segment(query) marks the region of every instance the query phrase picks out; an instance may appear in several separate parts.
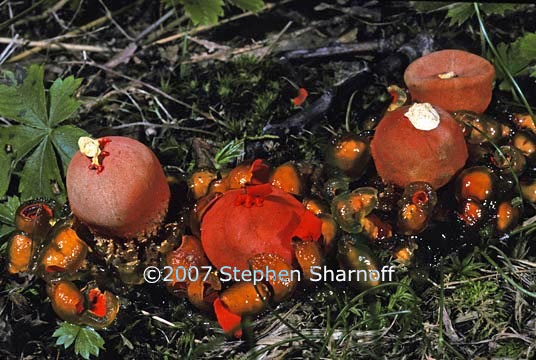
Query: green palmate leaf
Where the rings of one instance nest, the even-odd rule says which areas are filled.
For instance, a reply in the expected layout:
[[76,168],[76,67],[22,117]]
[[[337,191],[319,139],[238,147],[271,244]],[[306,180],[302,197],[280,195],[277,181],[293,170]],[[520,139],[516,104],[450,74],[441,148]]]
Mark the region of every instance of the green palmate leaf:
[[53,126],[57,125],[73,115],[80,105],[82,103],[73,97],[75,92],[79,87],[81,85],[82,79],[76,79],[72,76],[70,76],[64,80],[60,79],[56,79],[50,89],[50,100],[49,121],[49,125]]
[[57,328],[53,334],[53,337],[57,337],[56,345],[64,345],[65,350],[66,349],[71,346],[77,337],[80,331],[81,327],[78,325],[72,324],[67,322],[63,322],[58,329]]
[[487,15],[494,15],[505,16],[506,13],[510,11],[516,11],[520,9],[527,4],[504,3],[484,3],[479,5],[483,12]]
[[[457,26],[461,25],[471,18],[475,14],[474,5],[470,3],[457,3],[451,4],[449,11],[447,13],[446,18],[450,19],[450,26],[458,25]],[[493,3],[489,4],[481,4],[479,5],[483,12],[487,15],[495,15],[504,16],[506,12],[511,11],[515,11],[519,10],[525,6],[524,4],[518,4]]]
[[45,90],[43,86],[44,68],[43,66],[32,65],[29,69],[26,78],[22,84],[18,86],[14,86],[0,85],[0,115],[7,118],[15,120],[23,124],[37,128],[45,129],[48,116],[46,109],[46,103]]
[[459,26],[465,22],[474,15],[474,9],[472,3],[460,3],[450,8],[447,13],[446,18],[450,19],[450,27],[455,25]]
[[6,156],[2,156],[1,158],[0,156],[0,193],[4,194],[7,192],[9,184],[9,180],[11,175],[11,162],[10,158]]
[[15,213],[17,209],[20,205],[20,201],[18,197],[8,197],[6,201],[5,201],[0,204],[0,222],[9,225],[14,226],[15,220]]
[[[6,225],[1,225],[0,228],[0,239],[2,239],[6,236],[12,233],[15,229],[15,227]],[[1,248],[0,246],[0,252],[4,251],[3,250],[3,243]]]
[[85,359],[89,359],[91,354],[98,357],[100,349],[104,349],[104,341],[100,335],[93,329],[89,327],[85,327],[80,330],[76,339],[75,346],[75,353],[81,355]]
[[98,357],[100,349],[104,349],[104,340],[94,329],[90,327],[77,325],[65,322],[60,325],[60,327],[53,333],[53,337],[57,337],[56,344],[57,346],[63,345],[65,349],[69,348],[74,342],[74,353],[81,356],[85,359],[89,359],[91,355]]
[[73,96],[81,83],[80,79],[69,77],[63,80],[57,79],[50,88],[48,100],[43,82],[44,74],[44,66],[31,65],[28,70],[27,75],[22,84],[0,85],[0,115],[21,124],[0,128],[0,149],[5,149],[0,155],[0,197],[6,193],[14,170],[26,159],[25,163],[20,174],[19,191],[23,200],[36,197],[44,197],[65,201],[65,190],[58,164],[58,156],[60,161],[62,171],[65,172],[71,157],[77,149],[77,141],[80,136],[87,136],[86,131],[70,125],[58,126],[74,113],[81,103]]
[[15,162],[19,162],[23,158],[35,147],[42,141],[47,134],[43,129],[39,129],[22,125],[15,125],[0,129],[0,144],[5,150],[6,146],[10,148],[8,156]]
[[422,13],[426,13],[444,10],[452,6],[452,2],[440,1],[411,1],[410,3],[417,12]]
[[245,11],[254,11],[252,12],[260,11],[264,6],[264,1],[262,0],[229,0],[230,3],[236,6]]
[[53,198],[58,198],[62,201],[65,201],[64,190],[64,184],[59,171],[55,154],[52,147],[52,143],[48,138],[40,143],[33,153],[26,161],[22,171],[19,187],[19,191],[22,195],[23,201],[35,196],[24,197],[25,194],[39,194],[40,197]]
[[8,199],[0,204],[0,239],[4,238],[4,237],[12,232],[16,228],[14,227],[15,221],[15,214],[17,209],[20,205],[20,201],[18,197],[8,197]]
[[195,0],[179,0],[179,2],[183,4],[186,13],[192,20],[194,24],[213,24],[217,23],[219,17],[223,16],[223,4],[224,6],[223,0],[205,0],[201,1]]
[[[18,90],[18,94],[21,99],[20,104],[19,115],[22,119],[26,119],[30,122],[27,124],[34,127],[33,123],[37,124],[39,128],[45,127],[48,121],[47,102],[45,94],[45,89],[43,84],[44,78],[44,65],[36,66],[34,65],[29,68],[25,79]],[[19,122],[24,123],[24,122],[19,120]]]
[[69,125],[64,125],[53,130],[51,135],[51,139],[55,149],[57,153],[60,157],[63,167],[64,174],[66,172],[68,165],[73,154],[78,150],[77,139],[83,136],[87,136],[87,132],[75,126]]
[[[224,15],[224,0],[161,0],[169,6],[183,5],[186,15],[192,20],[195,25],[202,24],[204,25],[217,23],[219,18]],[[229,3],[245,11],[260,11],[264,6],[264,0],[226,0],[226,3]]]
[[[513,76],[517,76],[529,73],[530,71],[530,65],[536,62],[536,33],[528,33],[509,44],[505,43],[501,43],[496,46],[497,51],[502,61],[506,66],[508,70]],[[498,87],[502,90],[512,90],[512,85],[501,67],[496,66],[497,72],[497,79],[502,81]],[[496,62],[491,53],[487,55],[492,61]]]
[[1,76],[6,80],[4,82],[9,85],[16,85],[17,83],[15,74],[11,71],[7,70],[2,70]]
[[0,177],[0,196],[3,196],[6,192],[8,188],[13,169],[22,158],[28,154],[30,150],[39,144],[46,135],[42,129],[38,129],[21,125],[17,125],[0,129],[0,149],[5,149],[0,155],[0,166],[1,170]]
[[519,40],[519,51],[522,56],[531,61],[536,60],[536,33],[526,33],[524,36],[516,40],[516,44]]

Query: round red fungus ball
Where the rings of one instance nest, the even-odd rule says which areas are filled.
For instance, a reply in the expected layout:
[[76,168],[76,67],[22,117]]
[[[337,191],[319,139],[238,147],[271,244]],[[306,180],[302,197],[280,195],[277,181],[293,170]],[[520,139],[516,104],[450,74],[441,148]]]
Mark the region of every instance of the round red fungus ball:
[[451,112],[462,110],[469,110],[479,113],[483,113],[489,105],[492,95],[492,84],[495,74],[495,70],[492,64],[485,59],[469,52],[458,50],[442,50],[431,53],[416,60],[407,67],[404,76],[404,80],[414,101],[431,103]]
[[[413,182],[423,181],[431,184],[434,189],[439,188],[448,182],[464,165],[468,156],[467,147],[461,127],[444,109],[428,104],[416,104],[412,106],[405,106],[386,114],[377,127],[371,145],[372,154],[377,171],[385,183],[393,183],[403,188]],[[412,114],[415,125],[406,114]],[[417,127],[423,128],[429,130],[422,130]]]
[[70,207],[76,217],[96,232],[105,235],[127,238],[135,238],[154,232],[165,217],[168,207],[170,192],[162,167],[154,153],[147,147],[138,141],[127,137],[111,136],[97,140],[82,137],[79,141],[80,148],[85,150],[86,156],[79,150],[73,157],[68,167],[66,179]]
[[321,234],[322,221],[309,211],[293,196],[269,184],[250,186],[243,189],[231,190],[225,193],[211,205],[203,217],[201,225],[201,238],[203,247],[207,256],[212,263],[219,268],[227,266],[241,270],[249,269],[248,262],[254,255],[264,253],[276,254],[282,257],[287,263],[291,264],[293,259],[292,239],[296,237],[305,240],[318,240]]

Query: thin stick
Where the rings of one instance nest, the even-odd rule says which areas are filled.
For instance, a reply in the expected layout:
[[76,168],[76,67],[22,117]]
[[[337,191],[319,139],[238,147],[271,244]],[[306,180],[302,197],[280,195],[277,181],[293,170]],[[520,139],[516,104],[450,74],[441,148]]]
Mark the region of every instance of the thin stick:
[[167,320],[155,315],[152,315],[148,312],[144,310],[142,310],[141,313],[146,316],[148,316],[155,320],[160,322],[168,326],[176,328],[178,326],[173,323]]
[[159,19],[144,30],[137,35],[135,39],[135,41],[139,41],[158,27],[174,14],[175,11],[176,10],[172,9],[165,14]]
[[113,17],[113,15],[106,5],[104,3],[102,0],[99,0],[100,3],[103,8],[104,8],[106,15],[115,27],[130,41],[132,41],[135,39],[129,35],[116,21]]
[[133,127],[138,126],[158,128],[171,129],[184,131],[188,131],[200,133],[207,135],[214,135],[214,133],[212,132],[200,129],[180,126],[173,124],[169,123],[163,124],[156,124],[148,122],[135,122],[119,125],[109,127],[112,129],[119,129]]
[[16,34],[11,40],[8,44],[0,54],[0,65],[7,59],[8,59],[15,50],[16,49],[15,42],[18,38],[18,34]]
[[147,88],[153,91],[167,99],[178,104],[187,108],[193,112],[198,114],[204,117],[209,120],[216,121],[213,115],[198,109],[187,103],[173,97],[157,87],[142,81],[120,73],[101,65],[94,62],[76,61],[61,62],[65,64],[88,65],[102,70],[114,76],[120,77]]
[[176,18],[164,27],[161,28],[154,32],[149,35],[144,45],[148,45],[150,44],[163,34],[169,31],[168,29],[172,29],[181,25],[185,22],[189,20],[189,18],[185,15],[180,16],[182,17]]
[[257,12],[250,11],[236,15],[226,19],[222,20],[216,24],[199,26],[194,28],[187,31],[180,32],[174,35],[169,36],[158,40],[150,44],[151,46],[156,44],[161,45],[175,40],[180,39],[185,36],[193,35],[210,30],[214,28],[237,20],[261,13],[262,12],[268,11],[278,6],[279,6],[290,2],[294,0],[287,0],[281,2],[277,4],[271,3],[266,4],[264,7]]
[[264,59],[266,56],[270,54],[283,35],[285,34],[292,24],[292,21],[289,21],[283,29],[278,33],[265,52],[260,56],[260,60]]
[[105,66],[109,68],[113,68],[122,63],[128,63],[137,50],[138,48],[137,43],[144,37],[149,34],[174,14],[174,10],[172,9],[159,19],[137,35],[129,45],[105,64]]
[[[105,15],[91,22],[63,35],[57,37],[56,40],[67,38],[72,36],[77,35],[90,29],[102,25],[108,21],[108,17]],[[45,48],[38,46],[23,52],[9,59],[7,62],[10,63],[16,62],[36,53],[38,53]],[[144,0],[139,0],[120,9],[113,13],[113,15],[118,15],[123,13],[127,11],[136,6]]]
[[182,61],[181,64],[192,64],[199,63],[216,59],[221,59],[221,58],[225,59],[234,57],[234,56],[254,51],[261,49],[266,46],[263,44],[255,44],[253,45],[248,45],[242,48],[234,49],[229,53],[226,52],[222,53],[225,50],[221,50],[214,53],[205,55],[206,54],[196,55],[192,56],[190,59]]
[[27,18],[21,19],[14,24],[16,26],[20,24],[27,24],[34,21],[42,20],[46,18],[51,14],[56,12],[63,8],[68,2],[70,0],[59,0],[55,5],[51,7],[46,9],[42,14]]
[[2,23],[0,23],[0,31],[4,28],[9,26],[14,23],[19,19],[23,17],[28,13],[42,4],[42,3],[47,0],[40,0],[28,8],[24,10],[10,19]]
[[86,45],[65,43],[60,43],[54,42],[50,40],[38,41],[29,41],[22,39],[15,39],[0,37],[0,44],[8,44],[12,43],[20,45],[24,45],[32,47],[32,48],[37,47],[44,49],[49,49],[54,50],[65,49],[75,51],[102,52],[107,52],[111,50],[111,49],[103,47],[90,45]]
[[[489,275],[480,276],[480,277],[471,278],[467,280],[454,281],[446,283],[445,284],[445,288],[453,289],[457,285],[473,282],[480,280],[491,278],[496,278],[500,276],[500,275],[497,271],[496,273]],[[529,274],[534,272],[534,270],[532,269],[521,269],[523,270],[519,270],[513,271],[513,274],[519,275],[522,274],[529,273]],[[439,287],[438,283],[433,286]]]

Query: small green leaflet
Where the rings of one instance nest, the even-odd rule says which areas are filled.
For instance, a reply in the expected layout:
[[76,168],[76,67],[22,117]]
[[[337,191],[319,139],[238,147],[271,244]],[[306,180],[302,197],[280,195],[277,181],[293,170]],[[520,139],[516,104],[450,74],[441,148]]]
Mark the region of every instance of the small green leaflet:
[[[19,124],[0,128],[0,196],[4,196],[9,188],[9,184],[14,173],[20,176],[19,189],[22,201],[32,198],[43,197],[57,200],[61,202],[65,202],[65,188],[62,177],[72,156],[77,149],[77,141],[79,137],[88,135],[85,131],[75,126],[61,124],[76,112],[81,103],[73,96],[83,80],[71,76],[64,79],[56,79],[52,85],[47,95],[43,82],[44,76],[44,67],[40,65],[32,65],[28,70],[26,77],[21,84],[0,85],[0,116]],[[61,165],[61,171],[58,165],[58,159]],[[22,166],[21,172],[16,170]]]
[[[169,5],[174,6],[180,4],[184,6],[184,10],[186,14],[192,21],[196,25],[208,25],[217,23],[219,18],[224,15],[224,0],[205,0],[201,1],[197,0],[165,0]],[[245,11],[258,11],[262,9],[264,5],[264,0],[227,0],[227,2]]]
[[57,337],[56,344],[57,346],[63,345],[65,349],[69,348],[74,342],[74,353],[81,356],[86,360],[90,358],[91,354],[98,358],[100,349],[104,349],[104,339],[91,327],[72,324],[64,321],[53,334],[53,337]]
[[428,13],[440,11],[445,10],[457,4],[452,4],[451,2],[443,1],[411,1],[410,3],[415,10],[419,13]]
[[223,16],[224,12],[223,7],[224,5],[223,0],[205,0],[201,1],[195,0],[172,0],[167,2],[169,2],[173,5],[181,4],[184,6],[184,10],[186,14],[192,21],[196,25],[202,24],[203,25],[214,24],[218,22],[219,17]]
[[221,149],[217,153],[214,158],[214,164],[216,169],[220,169],[227,164],[236,158],[242,156],[244,152],[243,150],[244,146],[244,142],[241,140],[237,140],[235,139],[228,143]]
[[450,19],[450,27],[455,25],[459,26],[465,22],[474,15],[475,11],[472,3],[460,3],[450,8],[446,14],[446,18]]
[[[535,76],[536,72],[530,74],[531,70],[530,65],[536,63],[536,33],[527,33],[510,44],[504,43],[497,44],[497,51],[503,62],[507,67],[512,76],[517,76],[529,73],[530,76]],[[500,67],[496,65],[497,73],[497,78],[502,81],[499,86],[500,89],[507,91],[512,89],[512,85],[505,75]],[[488,58],[494,59],[489,54]]]
[[[447,10],[446,18],[450,20],[450,26],[460,26],[476,14],[473,3],[469,2],[459,2],[451,3],[453,2],[435,1],[426,2],[420,1],[413,1],[411,2],[416,11],[422,13],[426,13]],[[516,11],[521,9],[527,4],[499,3],[481,3],[479,6],[482,12],[489,16],[490,15],[495,15],[504,16],[507,11]]]
[[[445,18],[450,18],[450,26],[456,25],[458,26],[462,24],[472,17],[475,13],[475,11],[473,3],[458,3],[449,10]],[[487,15],[493,15],[504,16],[507,11],[516,11],[521,9],[525,5],[523,4],[495,3],[484,3],[478,5],[483,13]]]
[[261,10],[264,6],[264,1],[262,0],[228,0],[230,3],[236,6],[245,11],[251,11],[256,12]]

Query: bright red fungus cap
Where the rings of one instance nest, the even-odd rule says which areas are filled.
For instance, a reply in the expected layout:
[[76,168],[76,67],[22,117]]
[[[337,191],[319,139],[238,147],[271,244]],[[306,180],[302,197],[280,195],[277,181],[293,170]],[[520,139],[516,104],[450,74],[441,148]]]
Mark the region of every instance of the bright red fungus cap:
[[433,106],[439,117],[435,128],[428,130],[421,130],[415,127],[406,115],[412,106],[405,106],[386,114],[377,127],[371,145],[372,154],[377,171],[384,182],[391,183],[404,187],[412,182],[423,181],[428,183],[435,189],[439,188],[447,183],[464,165],[468,156],[467,147],[461,127],[455,119],[451,117],[449,113],[437,106]]
[[440,107],[450,112],[462,110],[469,110],[479,113],[483,113],[489,105],[492,95],[492,84],[495,74],[495,70],[492,64],[480,56],[461,50],[441,50],[429,54],[417,59],[406,68],[404,79],[414,101],[427,102]]
[[214,300],[213,305],[214,311],[216,315],[218,322],[222,328],[225,333],[232,334],[237,338],[240,338],[242,335],[241,323],[242,317],[230,311],[226,305],[225,306],[219,297]]
[[293,258],[292,238],[296,237],[305,240],[318,240],[321,234],[322,221],[311,212],[305,209],[302,203],[289,194],[269,184],[262,184],[229,191],[223,194],[207,211],[202,219],[201,230],[201,240],[207,256],[213,264],[219,268],[223,266],[235,267],[240,270],[249,269],[248,260],[258,253],[271,253],[279,255],[291,265]]
[[94,143],[90,143],[97,141],[100,148],[93,158],[83,154],[79,151],[73,156],[67,171],[67,189],[70,207],[76,217],[95,231],[108,235],[129,238],[133,238],[153,232],[159,225],[167,213],[170,191],[162,168],[155,154],[147,147],[136,140],[126,137],[112,136],[94,141],[84,137],[93,147],[88,145],[91,151],[97,151]]

